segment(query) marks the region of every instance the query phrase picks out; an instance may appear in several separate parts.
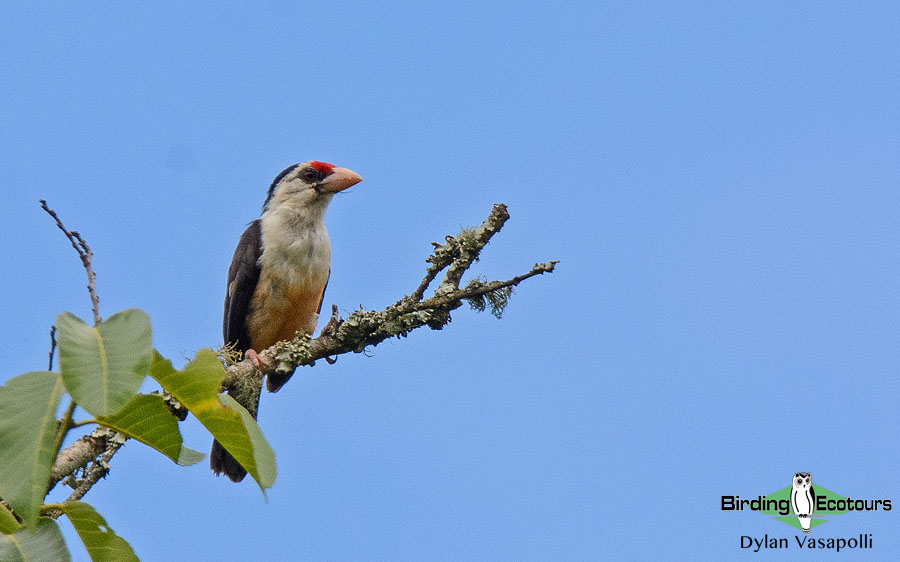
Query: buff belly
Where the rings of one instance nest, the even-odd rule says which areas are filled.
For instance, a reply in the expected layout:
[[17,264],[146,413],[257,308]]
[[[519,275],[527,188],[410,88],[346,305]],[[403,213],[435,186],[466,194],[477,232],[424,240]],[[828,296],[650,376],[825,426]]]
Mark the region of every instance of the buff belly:
[[318,318],[318,309],[327,280],[327,276],[308,275],[306,279],[288,282],[282,277],[271,274],[265,275],[265,269],[261,275],[252,300],[248,326],[252,347],[257,350],[262,350],[279,341],[292,339],[297,331],[305,331],[311,334],[315,331]]

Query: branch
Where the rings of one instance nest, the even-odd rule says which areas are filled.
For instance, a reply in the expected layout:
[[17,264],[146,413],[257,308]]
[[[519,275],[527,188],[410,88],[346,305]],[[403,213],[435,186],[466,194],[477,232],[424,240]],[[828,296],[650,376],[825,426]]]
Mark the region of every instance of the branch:
[[[124,435],[102,426],[97,428],[89,435],[85,435],[68,447],[60,451],[51,469],[48,491],[53,489],[57,483],[64,479],[74,490],[65,501],[79,500],[89,491],[92,486],[109,472],[109,462],[113,456],[124,444],[127,439]],[[62,513],[58,510],[51,510],[46,513],[55,519]],[[75,476],[80,469],[82,473],[80,480]]]
[[125,435],[104,427],[99,427],[91,434],[93,435],[99,432],[107,432],[104,450],[97,459],[93,460],[90,466],[86,467],[83,479],[75,482],[75,489],[65,501],[75,501],[81,499],[100,478],[105,477],[110,469],[109,462],[114,454],[124,445],[127,440]]
[[55,452],[59,452],[67,432],[73,427],[73,415],[77,404],[71,399],[62,417],[58,422],[57,436],[54,449]]
[[60,451],[55,460],[50,473],[49,489],[53,488],[59,481],[73,474],[79,469],[84,467],[106,450],[109,428],[98,427],[91,434],[83,436],[71,445]]
[[45,200],[41,199],[39,202],[43,210],[49,214],[55,221],[59,229],[64,233],[79,256],[87,275],[88,281],[87,289],[88,289],[92,305],[92,309],[95,325],[99,325],[101,321],[99,313],[99,299],[95,287],[95,276],[92,266],[92,258],[93,254],[90,248],[78,232],[66,229],[55,211],[49,208]]
[[[450,313],[467,301],[476,309],[485,309],[477,303],[490,300],[493,313],[497,316],[506,305],[513,287],[534,276],[553,272],[557,261],[534,264],[530,271],[503,281],[474,280],[464,288],[459,287],[462,276],[478,258],[481,250],[502,227],[509,217],[506,206],[497,203],[483,224],[473,229],[464,229],[457,237],[447,236],[443,244],[433,243],[435,250],[425,261],[430,264],[425,276],[411,295],[404,297],[381,311],[356,310],[345,320],[338,317],[336,305],[332,309],[331,319],[317,338],[311,339],[308,334],[299,331],[293,340],[280,342],[258,354],[262,365],[258,371],[249,360],[228,366],[222,387],[239,393],[258,392],[263,375],[292,373],[297,366],[314,365],[315,361],[350,352],[358,353],[391,337],[404,337],[412,330],[425,325],[437,331],[451,321]],[[427,289],[443,269],[447,270],[443,280],[430,298],[423,298]]]

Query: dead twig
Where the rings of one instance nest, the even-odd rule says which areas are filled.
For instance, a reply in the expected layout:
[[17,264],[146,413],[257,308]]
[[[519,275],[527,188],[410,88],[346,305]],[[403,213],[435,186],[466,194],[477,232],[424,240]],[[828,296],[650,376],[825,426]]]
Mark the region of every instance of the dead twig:
[[52,371],[53,367],[53,363],[55,351],[57,344],[55,336],[56,332],[56,326],[52,324],[50,331],[51,347],[49,351],[48,366],[48,370]]
[[101,322],[101,318],[99,314],[99,299],[95,288],[96,277],[92,267],[92,259],[93,253],[89,246],[77,231],[70,231],[65,227],[55,211],[50,208],[45,200],[41,199],[39,202],[43,210],[49,214],[54,220],[59,229],[64,233],[78,254],[87,275],[88,281],[87,289],[88,289],[92,305],[92,309],[95,326]]

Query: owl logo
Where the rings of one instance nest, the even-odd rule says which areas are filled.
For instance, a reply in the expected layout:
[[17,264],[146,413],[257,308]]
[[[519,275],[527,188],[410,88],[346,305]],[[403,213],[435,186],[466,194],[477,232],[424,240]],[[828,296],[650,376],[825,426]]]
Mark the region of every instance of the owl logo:
[[811,483],[811,473],[798,473],[794,475],[792,482],[791,498],[791,506],[795,515],[797,516],[803,532],[810,533],[811,518],[813,514],[815,506],[815,493]]

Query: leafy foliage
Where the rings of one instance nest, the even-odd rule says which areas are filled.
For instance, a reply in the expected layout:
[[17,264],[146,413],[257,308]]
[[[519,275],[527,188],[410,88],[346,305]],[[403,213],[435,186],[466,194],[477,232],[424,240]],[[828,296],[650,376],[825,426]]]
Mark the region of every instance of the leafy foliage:
[[[70,313],[63,313],[56,317],[61,373],[45,371],[27,373],[10,379],[0,390],[0,498],[0,561],[53,562],[70,560],[55,518],[64,512],[74,526],[93,561],[133,561],[138,559],[129,544],[108,527],[105,520],[93,507],[76,499],[82,495],[77,488],[70,500],[57,504],[42,505],[45,497],[61,476],[51,479],[58,446],[73,424],[74,406],[67,409],[62,421],[57,422],[58,407],[66,391],[76,404],[93,416],[73,425],[96,423],[119,433],[112,433],[120,444],[126,436],[150,446],[180,465],[188,466],[201,460],[205,455],[184,446],[178,420],[161,395],[137,393],[149,373],[214,435],[252,475],[264,491],[275,479],[275,455],[252,416],[229,396],[218,392],[225,373],[212,350],[201,350],[183,370],[175,370],[170,362],[152,351],[150,321],[145,312],[132,309],[120,312],[94,328]],[[85,469],[85,473],[96,467],[105,474],[102,456]],[[71,471],[92,460],[88,457],[72,465]],[[72,486],[79,486],[90,480],[86,477]]]
[[70,557],[57,523],[51,519],[43,517],[38,520],[34,532],[24,528],[11,534],[0,535],[0,559],[4,562],[68,562]]
[[102,424],[150,446],[167,456],[176,463],[186,466],[197,463],[204,458],[204,454],[182,446],[182,437],[178,428],[178,422],[174,415],[166,408],[163,398],[158,395],[137,394],[121,411],[111,415],[98,417],[97,421]]
[[156,355],[150,369],[151,376],[189,410],[257,482],[261,489],[265,490],[273,484],[275,476],[275,464],[274,453],[251,415],[231,397],[218,391],[226,373],[214,352],[207,348],[198,352],[193,360],[182,371],[176,371],[168,360]]
[[126,562],[137,561],[138,559],[131,547],[125,540],[118,536],[108,527],[104,518],[100,515],[88,504],[80,501],[64,502],[59,507],[68,517],[94,562]]
[[21,524],[16,519],[15,515],[4,505],[0,502],[0,533],[5,534],[11,534],[23,528]]
[[33,531],[38,521],[41,503],[46,492],[46,485],[55,453],[54,447],[56,434],[56,412],[62,395],[63,385],[58,374],[44,371],[26,373],[9,380],[6,385],[0,388],[0,491],[0,497],[7,501],[28,529]]
[[137,309],[129,309],[114,315],[96,327],[90,326],[74,315],[68,312],[61,313],[56,320],[58,335],[60,368],[67,390],[79,405],[94,416],[109,415],[122,409],[134,396],[146,376],[152,355],[151,330],[149,318],[145,312]]

